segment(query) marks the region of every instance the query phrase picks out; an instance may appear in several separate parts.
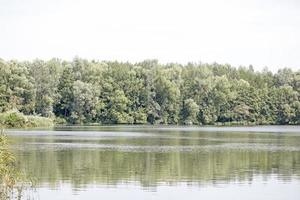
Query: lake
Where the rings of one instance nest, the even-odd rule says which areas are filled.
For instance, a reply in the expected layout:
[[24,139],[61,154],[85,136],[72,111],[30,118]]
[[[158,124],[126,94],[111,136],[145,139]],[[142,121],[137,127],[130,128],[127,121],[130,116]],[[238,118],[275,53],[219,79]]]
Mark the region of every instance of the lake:
[[170,199],[174,200],[185,199],[223,199],[227,200],[240,199],[262,200],[270,199],[295,200],[300,198],[300,126],[223,127],[133,126],[74,126],[70,127],[57,127],[50,130],[8,130],[8,134],[12,142],[11,146],[15,153],[20,167],[37,180],[36,190],[27,195],[41,200],[92,199],[135,199],[142,200],[152,199],[163,200]]

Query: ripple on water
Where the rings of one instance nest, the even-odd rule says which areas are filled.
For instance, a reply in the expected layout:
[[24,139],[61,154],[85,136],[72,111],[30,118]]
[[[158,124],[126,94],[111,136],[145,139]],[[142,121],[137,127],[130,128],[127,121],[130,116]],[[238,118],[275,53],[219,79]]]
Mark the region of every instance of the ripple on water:
[[111,151],[134,152],[174,152],[172,151],[181,152],[214,151],[228,150],[249,151],[273,151],[271,152],[280,151],[284,151],[291,152],[300,151],[300,147],[294,146],[288,146],[269,144],[263,144],[239,143],[230,143],[210,145],[178,145],[174,146],[170,145],[149,145],[151,146],[143,145],[130,145],[108,144],[102,144],[80,143],[47,143],[30,142],[20,145],[14,145],[14,148],[25,151],[36,150],[49,150],[58,151],[74,149],[87,150],[98,150],[103,151],[107,150]]

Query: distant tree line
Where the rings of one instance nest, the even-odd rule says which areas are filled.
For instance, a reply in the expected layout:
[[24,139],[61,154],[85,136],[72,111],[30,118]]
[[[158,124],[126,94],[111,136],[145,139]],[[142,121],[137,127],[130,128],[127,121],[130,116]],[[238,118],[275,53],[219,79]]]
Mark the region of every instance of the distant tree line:
[[56,118],[57,121],[65,121],[72,124],[94,123],[109,124],[201,124],[205,125],[222,124],[300,124],[300,71],[293,71],[287,68],[282,69],[274,74],[266,68],[260,72],[255,72],[252,66],[235,68],[229,65],[194,63],[189,63],[185,65],[171,63],[162,65],[155,60],[147,60],[136,64],[120,62],[99,61],[90,61],[76,57],[71,62],[54,59],[48,61],[38,60],[21,62],[16,60],[6,61],[0,59],[0,113],[12,110],[17,110],[27,115],[39,115],[43,117]]

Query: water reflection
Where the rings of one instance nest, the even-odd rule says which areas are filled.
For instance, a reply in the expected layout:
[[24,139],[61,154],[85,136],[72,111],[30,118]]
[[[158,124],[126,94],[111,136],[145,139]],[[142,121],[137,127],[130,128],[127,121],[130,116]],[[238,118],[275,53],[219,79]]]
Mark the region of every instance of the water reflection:
[[115,130],[109,126],[110,131],[104,130],[69,131],[73,129],[54,131],[11,131],[10,135],[14,142],[14,148],[18,156],[20,166],[33,176],[37,177],[39,185],[48,185],[53,188],[59,187],[61,183],[70,183],[73,188],[85,188],[92,184],[103,185],[138,184],[145,188],[154,188],[160,185],[176,185],[184,183],[195,186],[226,184],[232,183],[236,184],[251,183],[255,177],[260,177],[267,181],[272,178],[284,182],[288,182],[294,179],[300,180],[300,134],[293,132],[284,134],[280,133],[232,132],[205,132],[197,130],[187,131],[181,131],[169,129],[161,131],[156,129],[146,128],[135,129],[130,132],[119,127]]

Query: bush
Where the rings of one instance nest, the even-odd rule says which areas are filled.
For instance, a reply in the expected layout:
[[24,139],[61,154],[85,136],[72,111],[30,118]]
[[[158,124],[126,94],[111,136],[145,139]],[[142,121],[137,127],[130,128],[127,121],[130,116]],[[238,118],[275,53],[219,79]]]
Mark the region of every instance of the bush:
[[62,125],[67,124],[67,122],[64,118],[60,117],[56,117],[54,120],[54,123],[57,124]]
[[21,113],[18,111],[12,110],[14,111],[9,111],[4,113],[0,113],[0,126],[2,126],[6,128],[17,128],[36,127],[46,127],[53,126],[54,124],[52,119],[38,116],[27,116],[22,113]]
[[26,126],[27,118],[21,113],[17,111],[8,111],[10,112],[2,113],[0,115],[0,124],[5,127],[10,128],[14,127],[15,128],[21,128]]
[[27,121],[28,119],[26,126],[27,127],[50,127],[54,125],[53,120],[50,118],[43,117],[37,116],[27,116]]

